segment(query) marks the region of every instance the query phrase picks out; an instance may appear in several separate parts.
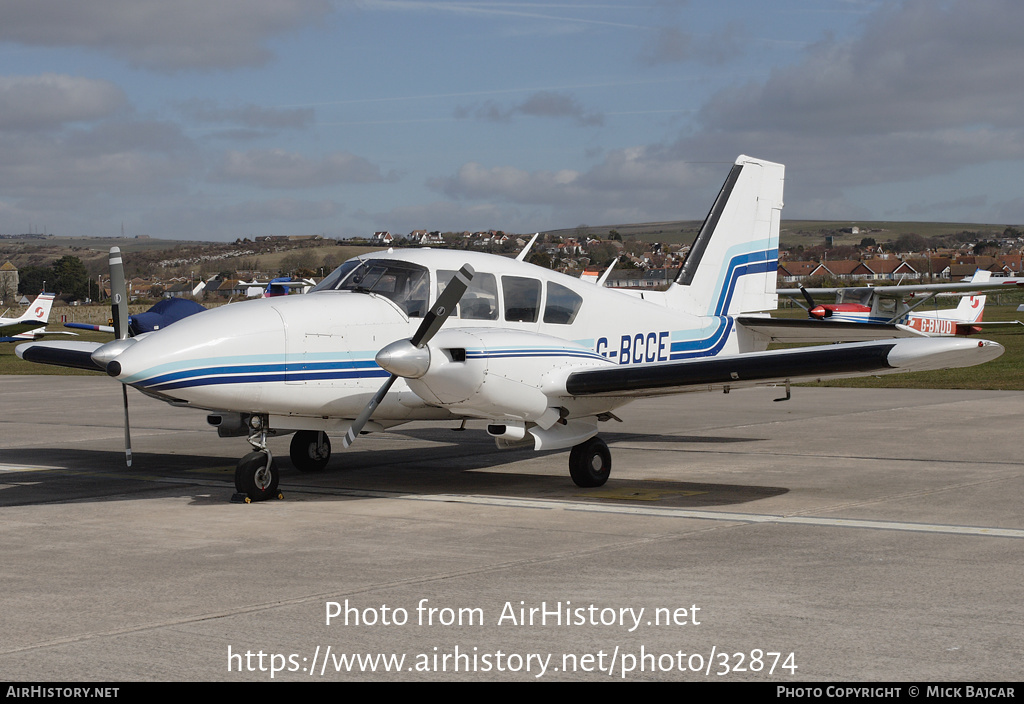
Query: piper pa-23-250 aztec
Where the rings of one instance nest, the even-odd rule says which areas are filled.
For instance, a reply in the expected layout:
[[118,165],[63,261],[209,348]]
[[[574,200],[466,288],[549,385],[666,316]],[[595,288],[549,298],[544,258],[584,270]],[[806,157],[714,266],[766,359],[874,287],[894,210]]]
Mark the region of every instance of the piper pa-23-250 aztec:
[[[322,470],[330,455],[329,433],[341,434],[346,448],[363,433],[379,431],[410,421],[484,421],[499,447],[530,445],[537,450],[568,449],[570,477],[581,487],[601,486],[609,477],[612,456],[597,432],[619,407],[641,397],[819,379],[971,366],[999,357],[1004,348],[994,342],[948,338],[887,339],[767,351],[778,330],[764,311],[775,309],[778,241],[784,177],[784,166],[743,156],[737,158],[675,282],[664,292],[632,292],[605,288],[521,261],[488,254],[427,249],[376,252],[345,262],[307,294],[246,301],[196,313],[158,331],[105,343],[30,343],[16,348],[24,360],[102,370],[127,386],[176,406],[205,409],[222,436],[246,436],[253,449],[237,463],[236,488],[253,501],[276,496],[280,474],[266,442],[269,435],[295,432],[289,454],[299,471]],[[112,285],[121,292],[114,270],[120,267],[120,252],[112,252]],[[127,317],[115,294],[115,321]],[[824,331],[821,342],[842,340],[834,331]],[[801,321],[813,331],[818,321]]]

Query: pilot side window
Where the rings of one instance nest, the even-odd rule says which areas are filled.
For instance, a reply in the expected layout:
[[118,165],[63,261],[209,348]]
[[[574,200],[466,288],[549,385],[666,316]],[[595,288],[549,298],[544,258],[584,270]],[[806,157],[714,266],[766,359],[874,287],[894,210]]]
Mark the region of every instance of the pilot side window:
[[[387,297],[398,305],[410,317],[422,317],[426,314],[428,302],[428,285],[429,277],[427,269],[419,265],[397,260],[383,259],[360,262],[349,274],[327,277],[332,280],[331,289],[375,294]],[[319,290],[328,290],[322,281]],[[343,270],[350,263],[346,263],[335,272]]]
[[553,282],[548,282],[547,295],[543,319],[544,323],[565,324],[572,324],[582,304],[582,297],[566,287]]
[[[455,315],[464,320],[496,320],[498,316],[498,301],[496,280],[493,274],[477,272],[461,300]],[[454,277],[456,272],[451,270],[437,270],[438,296],[443,292],[446,286]]]
[[537,323],[540,304],[541,292],[541,284],[539,280],[529,278],[513,276],[502,276],[502,285],[504,296],[504,303],[505,321]]

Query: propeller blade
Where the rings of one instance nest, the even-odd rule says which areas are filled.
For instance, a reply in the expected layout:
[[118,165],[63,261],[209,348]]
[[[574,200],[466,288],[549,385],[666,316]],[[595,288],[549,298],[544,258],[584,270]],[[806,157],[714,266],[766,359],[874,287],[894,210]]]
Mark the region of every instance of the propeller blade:
[[[418,349],[423,348],[442,326],[455,308],[468,288],[475,272],[470,265],[466,263],[455,275],[435,302],[408,343]],[[399,376],[393,373],[391,375],[353,422],[342,441],[345,448],[349,447],[356,439],[364,426]]]
[[127,385],[122,385],[124,408],[125,449],[126,461],[127,468],[132,466],[132,455],[130,435],[128,406],[127,389]]
[[804,298],[808,304],[808,309],[813,308],[817,305],[813,298],[809,293],[805,287],[801,285],[799,288]]
[[398,377],[392,374],[354,421],[347,432],[342,441],[345,448],[348,448],[353,443],[372,414],[376,409]]
[[112,315],[116,339],[124,339],[129,337],[128,316],[128,301],[122,257],[119,247],[111,247],[109,254],[109,262],[111,282]]
[[470,284],[475,272],[470,265],[466,263],[453,277],[430,310],[425,316],[420,326],[409,341],[417,348],[423,347],[441,327],[458,304]]

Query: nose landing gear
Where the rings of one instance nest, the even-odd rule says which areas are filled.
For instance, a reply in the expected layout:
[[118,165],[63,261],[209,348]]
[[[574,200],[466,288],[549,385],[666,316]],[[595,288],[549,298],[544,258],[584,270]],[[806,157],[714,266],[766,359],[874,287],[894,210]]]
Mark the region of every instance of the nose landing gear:
[[255,415],[250,418],[250,428],[254,431],[247,437],[254,450],[241,458],[236,467],[235,480],[236,494],[232,500],[243,501],[247,503],[266,500],[272,498],[284,498],[278,491],[279,472],[272,455],[266,443],[266,422],[263,417]]

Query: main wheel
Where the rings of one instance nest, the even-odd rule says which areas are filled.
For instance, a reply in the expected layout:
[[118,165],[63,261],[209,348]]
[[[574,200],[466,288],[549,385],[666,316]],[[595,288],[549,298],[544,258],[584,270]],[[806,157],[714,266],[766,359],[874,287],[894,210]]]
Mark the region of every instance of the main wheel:
[[290,458],[295,468],[302,472],[317,472],[323,470],[330,458],[331,452],[331,445],[327,434],[319,431],[297,431],[293,436],[290,446]]
[[273,460],[264,452],[255,451],[247,454],[240,460],[236,468],[235,479],[236,490],[247,495],[251,501],[263,501],[276,496],[279,480],[279,472]]
[[570,476],[577,486],[586,488],[602,486],[609,479],[611,467],[611,455],[606,443],[596,436],[572,448],[569,461]]

